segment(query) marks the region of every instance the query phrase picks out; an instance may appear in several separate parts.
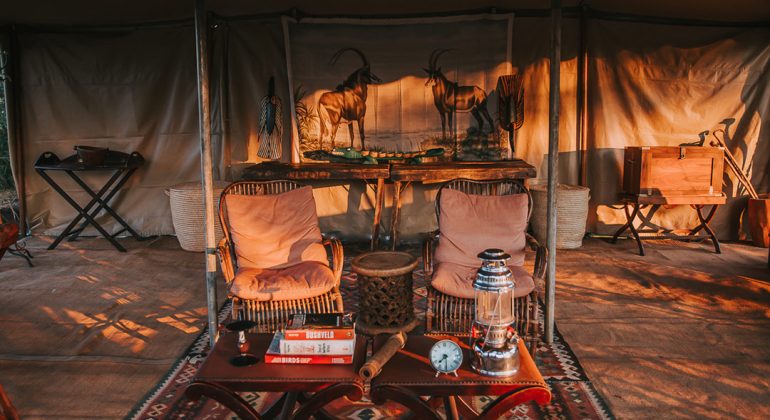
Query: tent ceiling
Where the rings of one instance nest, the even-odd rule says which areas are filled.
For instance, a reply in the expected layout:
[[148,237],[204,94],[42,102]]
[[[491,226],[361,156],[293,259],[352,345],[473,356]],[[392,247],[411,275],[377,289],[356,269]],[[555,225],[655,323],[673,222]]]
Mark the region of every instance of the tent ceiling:
[[[93,25],[150,22],[191,18],[194,0],[143,0],[121,1],[87,0],[30,0],[26,1],[0,0],[0,23]],[[441,13],[497,7],[503,9],[547,9],[551,2],[547,0],[453,0],[431,1],[395,0],[376,2],[353,0],[320,1],[316,0],[294,0],[282,2],[243,0],[207,0],[207,8],[220,15],[233,16],[280,12],[293,8],[308,14],[319,15],[392,15]],[[600,11],[648,16],[726,21],[770,21],[770,0],[733,0],[729,2],[708,0],[584,0],[584,4]],[[574,7],[580,4],[580,0],[562,0],[563,7]]]

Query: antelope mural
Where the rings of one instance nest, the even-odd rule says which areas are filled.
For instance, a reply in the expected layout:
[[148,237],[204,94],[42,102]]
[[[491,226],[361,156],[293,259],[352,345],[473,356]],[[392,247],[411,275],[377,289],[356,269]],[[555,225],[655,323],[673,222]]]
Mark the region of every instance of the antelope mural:
[[452,119],[455,112],[471,112],[479,126],[479,132],[483,132],[484,118],[492,129],[494,126],[486,105],[487,97],[485,91],[477,86],[461,86],[457,83],[448,80],[437,65],[439,57],[451,49],[438,49],[431,52],[429,59],[429,67],[425,70],[429,77],[425,85],[432,87],[435,105],[440,114],[442,127],[442,137],[446,138],[446,131],[447,121],[450,131],[450,137],[455,135]]
[[334,150],[336,133],[340,123],[346,122],[349,128],[351,147],[353,147],[354,140],[353,121],[357,122],[360,136],[362,149],[365,149],[364,143],[365,139],[364,122],[368,85],[374,82],[382,82],[379,78],[371,72],[370,65],[364,54],[356,48],[345,48],[336,52],[332,58],[331,62],[333,66],[344,52],[351,51],[359,55],[362,61],[362,66],[349,75],[334,91],[322,93],[318,103],[318,111],[320,130],[319,144],[323,147],[325,137],[329,134],[332,148]]

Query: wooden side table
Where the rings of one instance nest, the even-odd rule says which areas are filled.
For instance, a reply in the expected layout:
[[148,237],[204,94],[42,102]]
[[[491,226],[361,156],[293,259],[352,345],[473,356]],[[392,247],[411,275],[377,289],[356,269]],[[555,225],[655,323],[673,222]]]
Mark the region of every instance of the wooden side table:
[[352,260],[351,267],[358,277],[359,291],[359,307],[356,327],[359,332],[368,335],[374,335],[386,333],[391,334],[410,331],[418,325],[419,321],[415,316],[413,305],[413,271],[418,265],[418,259],[407,252],[383,251],[361,254]]
[[[263,419],[284,418],[290,415],[296,419],[304,419],[323,411],[323,407],[332,401],[342,397],[355,401],[360,400],[364,394],[364,385],[358,374],[360,368],[366,355],[365,339],[358,339],[353,365],[315,365],[269,364],[264,362],[264,355],[274,334],[246,334],[250,347],[249,352],[260,358],[259,362],[253,366],[237,367],[232,365],[229,360],[238,354],[237,347],[237,334],[225,334],[219,339],[185,392],[186,396],[194,401],[204,396],[214,399],[234,412],[242,419]],[[266,412],[261,414],[255,411],[237,392],[285,392],[284,396],[280,399]],[[302,402],[297,410],[293,411],[298,395],[304,392],[315,392],[310,398]]]
[[[644,229],[651,224],[650,219],[660,205],[690,205],[696,209],[700,224],[694,228],[686,235],[672,235],[657,237],[644,237],[645,240],[660,239],[692,240],[697,239],[711,239],[717,254],[721,253],[718,239],[709,225],[719,205],[726,203],[726,197],[722,195],[710,195],[706,196],[700,195],[664,196],[656,195],[652,196],[632,194],[625,194],[621,196],[627,221],[614,235],[611,242],[616,243],[619,236],[626,230],[630,230],[637,243],[640,255],[645,256],[641,233],[658,233],[657,229]],[[647,205],[653,206],[646,216],[640,211]],[[709,212],[704,216],[702,209],[707,206],[711,206]],[[637,217],[641,222],[639,228],[634,226],[634,221]],[[704,231],[705,235],[699,235],[700,230]]]
[[[397,402],[409,408],[417,419],[441,419],[431,403],[443,400],[447,418],[456,419],[461,415],[465,418],[492,419],[498,418],[517,405],[530,401],[543,405],[551,401],[551,393],[521,339],[519,343],[520,361],[520,371],[510,378],[489,377],[477,374],[470,368],[470,351],[467,341],[451,336],[409,335],[404,348],[397,352],[371,384],[371,394],[374,404],[381,404],[389,400]],[[428,359],[428,354],[432,344],[442,339],[451,339],[459,343],[463,351],[463,361],[457,376],[449,375],[441,375],[437,377]],[[494,395],[499,397],[480,414],[458,396]],[[375,341],[375,351],[385,343],[386,337],[378,337]],[[431,396],[427,403],[419,396]]]

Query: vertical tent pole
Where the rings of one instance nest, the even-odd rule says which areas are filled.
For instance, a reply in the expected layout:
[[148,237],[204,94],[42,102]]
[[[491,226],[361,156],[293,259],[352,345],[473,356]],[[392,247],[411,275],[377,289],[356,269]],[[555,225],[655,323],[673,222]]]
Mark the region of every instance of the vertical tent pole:
[[205,217],[206,267],[206,282],[208,325],[211,346],[213,347],[218,337],[217,320],[216,271],[214,214],[212,168],[211,125],[210,119],[208,54],[207,35],[207,26],[205,12],[205,0],[195,0],[194,24],[195,28],[197,69],[199,132],[201,144],[201,174]]
[[558,170],[559,137],[560,85],[561,37],[562,19],[561,0],[551,0],[551,42],[549,108],[549,142],[548,165],[547,216],[547,246],[548,252],[547,261],[546,301],[545,324],[546,342],[552,343],[554,334],[555,291],[556,257],[556,242],[557,220],[556,193]]
[[12,170],[16,184],[17,199],[19,211],[19,228],[21,236],[27,236],[29,228],[27,223],[26,186],[24,143],[24,133],[22,125],[22,108],[21,103],[22,97],[21,74],[21,49],[17,25],[12,25],[11,29],[10,42],[7,62],[10,66],[10,81],[5,79],[6,111],[9,146],[12,141],[11,155],[13,159]]
[[587,106],[588,102],[587,91],[588,69],[588,56],[587,35],[586,10],[587,6],[583,5],[580,9],[579,14],[579,40],[577,72],[577,92],[576,96],[577,116],[576,121],[577,125],[576,129],[578,160],[578,184],[582,186],[587,186],[587,148],[586,144],[587,132]]

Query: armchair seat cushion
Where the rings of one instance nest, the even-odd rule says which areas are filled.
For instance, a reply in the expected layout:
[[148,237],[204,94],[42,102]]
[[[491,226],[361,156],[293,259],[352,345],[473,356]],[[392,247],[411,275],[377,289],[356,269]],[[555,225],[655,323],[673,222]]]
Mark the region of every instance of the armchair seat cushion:
[[278,301],[310,298],[324,294],[333,288],[336,284],[333,272],[327,265],[317,262],[303,262],[292,266],[278,269],[248,268],[242,268],[238,270],[230,287],[230,293],[242,299],[265,301],[273,300]]
[[[472,284],[478,270],[478,267],[469,267],[453,263],[443,262],[435,265],[431,281],[431,285],[437,290],[445,294],[460,298],[474,299],[474,290]],[[535,285],[532,275],[527,272],[523,267],[517,266],[510,266],[515,282],[514,296],[518,298],[529,294],[535,289]]]

